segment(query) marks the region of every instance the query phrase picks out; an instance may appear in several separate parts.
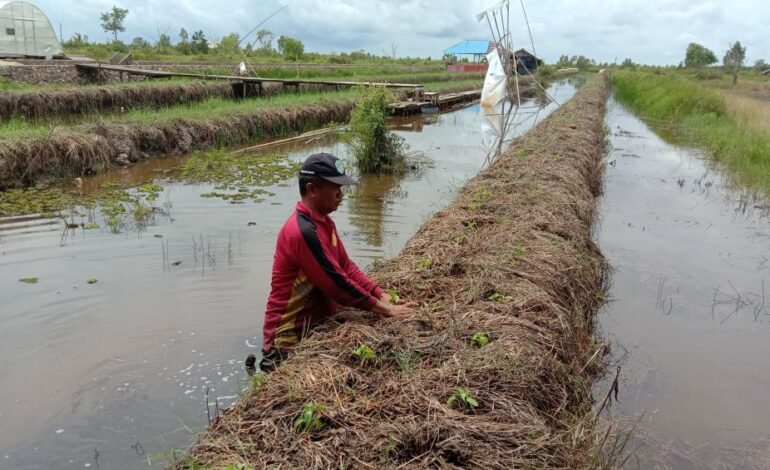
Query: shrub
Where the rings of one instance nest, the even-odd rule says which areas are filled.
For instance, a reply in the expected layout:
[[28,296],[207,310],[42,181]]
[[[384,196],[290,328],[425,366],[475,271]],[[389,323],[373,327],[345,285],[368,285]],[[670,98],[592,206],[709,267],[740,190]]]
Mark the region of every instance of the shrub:
[[403,171],[405,166],[403,153],[406,147],[403,139],[388,130],[387,125],[391,95],[385,87],[369,87],[363,89],[363,97],[351,114],[348,142],[351,153],[360,172],[365,173],[392,173]]

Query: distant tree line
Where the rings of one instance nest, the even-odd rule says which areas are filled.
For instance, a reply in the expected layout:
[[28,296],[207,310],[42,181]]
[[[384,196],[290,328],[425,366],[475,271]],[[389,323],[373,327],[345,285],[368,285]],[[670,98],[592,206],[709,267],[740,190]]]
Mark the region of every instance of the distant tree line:
[[[722,68],[726,71],[732,73],[733,83],[737,83],[738,72],[742,70],[753,70],[760,73],[770,70],[770,65],[763,59],[757,59],[751,68],[745,65],[746,55],[746,47],[741,45],[740,40],[730,44],[723,57],[722,62]],[[686,48],[684,60],[677,67],[682,68],[693,69],[698,71],[718,63],[718,59],[716,55],[713,51],[702,45],[697,43],[690,43]],[[621,63],[620,68],[629,69],[636,69],[640,64],[636,64],[629,58],[627,58]]]
[[[320,58],[321,54],[305,52],[305,45],[301,40],[285,35],[276,36],[272,31],[265,29],[260,30],[246,40],[237,33],[231,33],[214,42],[202,30],[190,31],[182,26],[178,34],[178,41],[174,43],[167,31],[158,30],[157,40],[151,41],[140,36],[135,37],[128,43],[124,43],[119,37],[119,33],[126,32],[125,21],[129,14],[129,10],[113,6],[111,10],[100,14],[101,28],[112,36],[112,42],[102,43],[90,40],[87,35],[76,33],[62,44],[65,50],[94,51],[136,52],[147,56],[156,55],[174,55],[195,56],[216,55],[230,58],[249,57],[274,57],[292,61]],[[349,63],[373,60],[390,60],[409,63],[422,62],[430,62],[431,59],[408,58],[396,59],[395,54],[397,45],[392,45],[391,55],[379,56],[360,50],[348,53],[332,54],[323,57],[331,63]]]

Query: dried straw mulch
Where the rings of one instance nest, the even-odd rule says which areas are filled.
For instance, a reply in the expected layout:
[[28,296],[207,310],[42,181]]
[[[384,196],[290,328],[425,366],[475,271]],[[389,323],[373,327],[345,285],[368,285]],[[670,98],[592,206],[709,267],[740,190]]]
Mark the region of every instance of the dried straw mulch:
[[[184,465],[199,464],[216,468],[244,462],[256,468],[590,468],[605,465],[596,454],[597,433],[591,388],[592,378],[600,369],[601,348],[594,337],[594,315],[603,300],[607,266],[590,236],[601,186],[605,141],[603,118],[608,85],[603,75],[592,79],[571,101],[521,139],[516,139],[507,153],[465,186],[454,204],[430,218],[398,257],[374,268],[373,275],[384,285],[396,288],[404,298],[420,302],[419,313],[408,319],[381,319],[356,311],[344,311],[306,338],[294,354],[237,405],[223,414],[193,448]],[[322,431],[299,433],[292,425],[306,403],[323,404]],[[479,403],[473,411],[446,405],[457,387],[466,388]],[[362,366],[350,352],[363,343],[376,352],[376,360]],[[488,332],[491,342],[481,349],[469,341],[477,331]]]

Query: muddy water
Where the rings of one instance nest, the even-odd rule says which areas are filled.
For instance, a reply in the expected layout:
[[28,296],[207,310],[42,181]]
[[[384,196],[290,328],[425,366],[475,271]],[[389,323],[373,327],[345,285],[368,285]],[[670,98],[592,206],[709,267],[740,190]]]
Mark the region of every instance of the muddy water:
[[[212,186],[158,181],[164,188],[155,204],[164,209],[142,227],[125,226],[116,234],[105,228],[94,230],[66,230],[56,221],[18,219],[0,224],[0,300],[0,468],[133,468],[167,461],[169,449],[186,447],[207,424],[206,389],[211,415],[232,403],[246,382],[241,364],[247,353],[260,350],[262,313],[266,302],[275,237],[298,198],[295,180],[268,189],[275,194],[264,202],[233,205],[219,199],[199,197]],[[350,253],[361,266],[369,264],[376,258],[394,256],[430,214],[449,203],[463,182],[478,172],[488,154],[482,146],[478,105],[438,116],[398,120],[393,123],[414,152],[421,152],[429,163],[419,171],[402,177],[366,177],[333,216]],[[98,187],[103,180],[137,184],[180,162],[166,158],[84,181],[83,189]],[[299,160],[311,152],[327,151],[345,156],[345,148],[334,135],[269,149]],[[574,87],[564,82],[551,87],[551,94],[562,103],[574,93]],[[517,130],[522,133],[534,123],[529,110]],[[36,285],[17,282],[21,277],[39,277]],[[97,213],[87,216],[104,228],[104,219]],[[541,119],[554,109],[553,104],[538,114]]]
[[[602,250],[614,268],[610,303],[601,319],[605,335],[613,341],[614,358],[622,367],[619,402],[612,405],[612,416],[635,427],[635,437],[626,449],[636,451],[628,466],[634,468],[770,468],[770,414],[770,223],[768,202],[732,186],[695,151],[665,143],[641,121],[613,102],[607,117],[612,143],[602,208],[603,217],[596,237]],[[606,393],[607,383],[597,386],[597,393]]]

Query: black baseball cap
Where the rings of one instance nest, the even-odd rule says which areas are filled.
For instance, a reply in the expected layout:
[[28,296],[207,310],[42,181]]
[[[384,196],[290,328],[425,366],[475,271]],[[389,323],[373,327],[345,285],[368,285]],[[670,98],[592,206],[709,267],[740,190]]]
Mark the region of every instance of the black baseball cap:
[[302,165],[299,172],[300,176],[319,177],[327,181],[340,185],[353,185],[358,183],[346,174],[344,162],[337,157],[329,153],[318,153],[309,156]]

